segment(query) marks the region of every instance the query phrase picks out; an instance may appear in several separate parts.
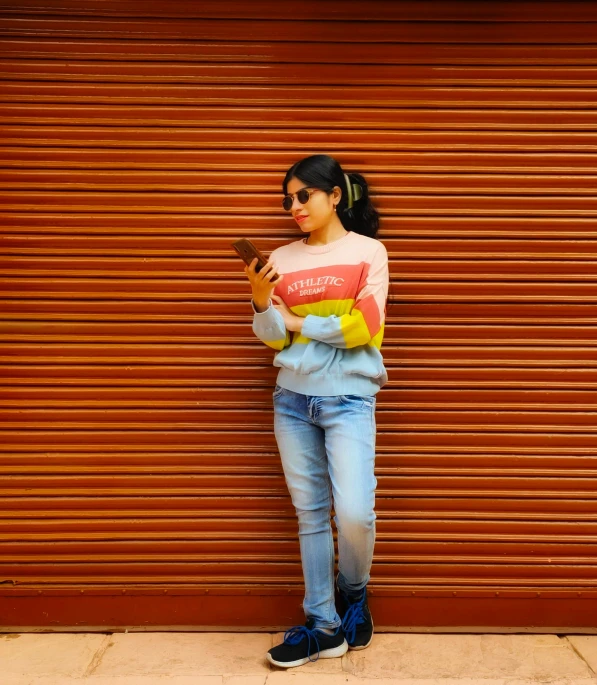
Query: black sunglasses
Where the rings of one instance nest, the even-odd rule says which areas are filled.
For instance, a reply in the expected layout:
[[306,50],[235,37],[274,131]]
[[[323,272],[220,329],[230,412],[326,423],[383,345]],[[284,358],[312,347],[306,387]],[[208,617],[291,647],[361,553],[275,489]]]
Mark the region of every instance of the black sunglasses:
[[294,200],[294,196],[296,196],[300,204],[304,205],[308,202],[312,194],[318,190],[317,188],[305,187],[299,190],[296,194],[290,194],[285,195],[282,201],[282,207],[287,211],[291,211]]

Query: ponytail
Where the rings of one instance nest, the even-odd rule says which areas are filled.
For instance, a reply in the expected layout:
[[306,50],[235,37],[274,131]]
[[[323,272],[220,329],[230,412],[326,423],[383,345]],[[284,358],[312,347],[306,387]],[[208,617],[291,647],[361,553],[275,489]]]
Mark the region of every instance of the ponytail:
[[334,187],[339,186],[342,192],[340,201],[337,206],[338,217],[346,230],[370,237],[376,238],[379,226],[379,214],[370,201],[368,185],[363,176],[357,173],[346,174],[338,162],[333,158],[327,155],[313,155],[297,162],[288,171],[283,182],[283,192],[287,195],[287,185],[294,176],[309,186],[318,188],[329,194],[333,192]]
[[[338,206],[338,214],[342,224],[346,230],[352,231],[372,238],[376,237],[379,227],[379,214],[371,202],[367,183],[363,176],[357,173],[346,174],[347,180],[343,189],[342,197]],[[360,189],[360,197],[356,200],[359,190],[354,189]]]

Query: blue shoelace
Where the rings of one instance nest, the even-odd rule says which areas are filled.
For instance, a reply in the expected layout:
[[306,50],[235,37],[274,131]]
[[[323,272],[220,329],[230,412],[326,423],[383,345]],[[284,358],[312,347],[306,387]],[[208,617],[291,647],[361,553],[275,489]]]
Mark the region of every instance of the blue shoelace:
[[362,599],[350,605],[342,621],[342,625],[347,640],[350,645],[356,639],[356,629],[358,624],[363,623],[365,619],[364,614],[364,604],[366,596],[364,594]]
[[[315,630],[311,630],[303,625],[291,627],[284,635],[284,643],[292,645],[299,644],[306,636],[308,640],[307,649],[307,655],[311,663],[318,660],[320,652],[320,647],[319,642],[315,634]],[[317,648],[317,655],[315,659],[311,659],[311,640],[313,639]]]

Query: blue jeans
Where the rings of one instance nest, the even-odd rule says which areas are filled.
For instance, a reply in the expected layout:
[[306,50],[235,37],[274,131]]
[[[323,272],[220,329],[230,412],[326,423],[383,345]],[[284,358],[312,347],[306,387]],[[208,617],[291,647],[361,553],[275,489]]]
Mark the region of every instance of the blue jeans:
[[304,610],[307,618],[314,617],[317,627],[334,628],[342,624],[335,607],[334,590],[334,546],[330,516],[333,496],[336,526],[338,531],[339,590],[356,596],[369,582],[375,537],[375,488],[377,483],[374,473],[375,449],[375,396],[306,396],[277,386],[274,393],[275,433],[287,485],[298,517],[300,549],[305,587]]

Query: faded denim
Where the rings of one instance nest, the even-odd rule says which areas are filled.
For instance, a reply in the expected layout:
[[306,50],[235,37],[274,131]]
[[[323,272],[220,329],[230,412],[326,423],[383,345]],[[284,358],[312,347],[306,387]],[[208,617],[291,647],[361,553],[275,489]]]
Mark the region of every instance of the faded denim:
[[277,386],[274,394],[275,432],[286,481],[298,517],[301,557],[305,587],[304,610],[307,618],[314,617],[317,627],[334,628],[341,624],[334,601],[334,546],[331,524],[332,503],[335,511],[334,519],[338,532],[339,590],[356,596],[369,582],[375,537],[375,490],[377,482],[374,473],[376,424],[375,419],[375,396],[342,395],[330,396],[307,396]]

